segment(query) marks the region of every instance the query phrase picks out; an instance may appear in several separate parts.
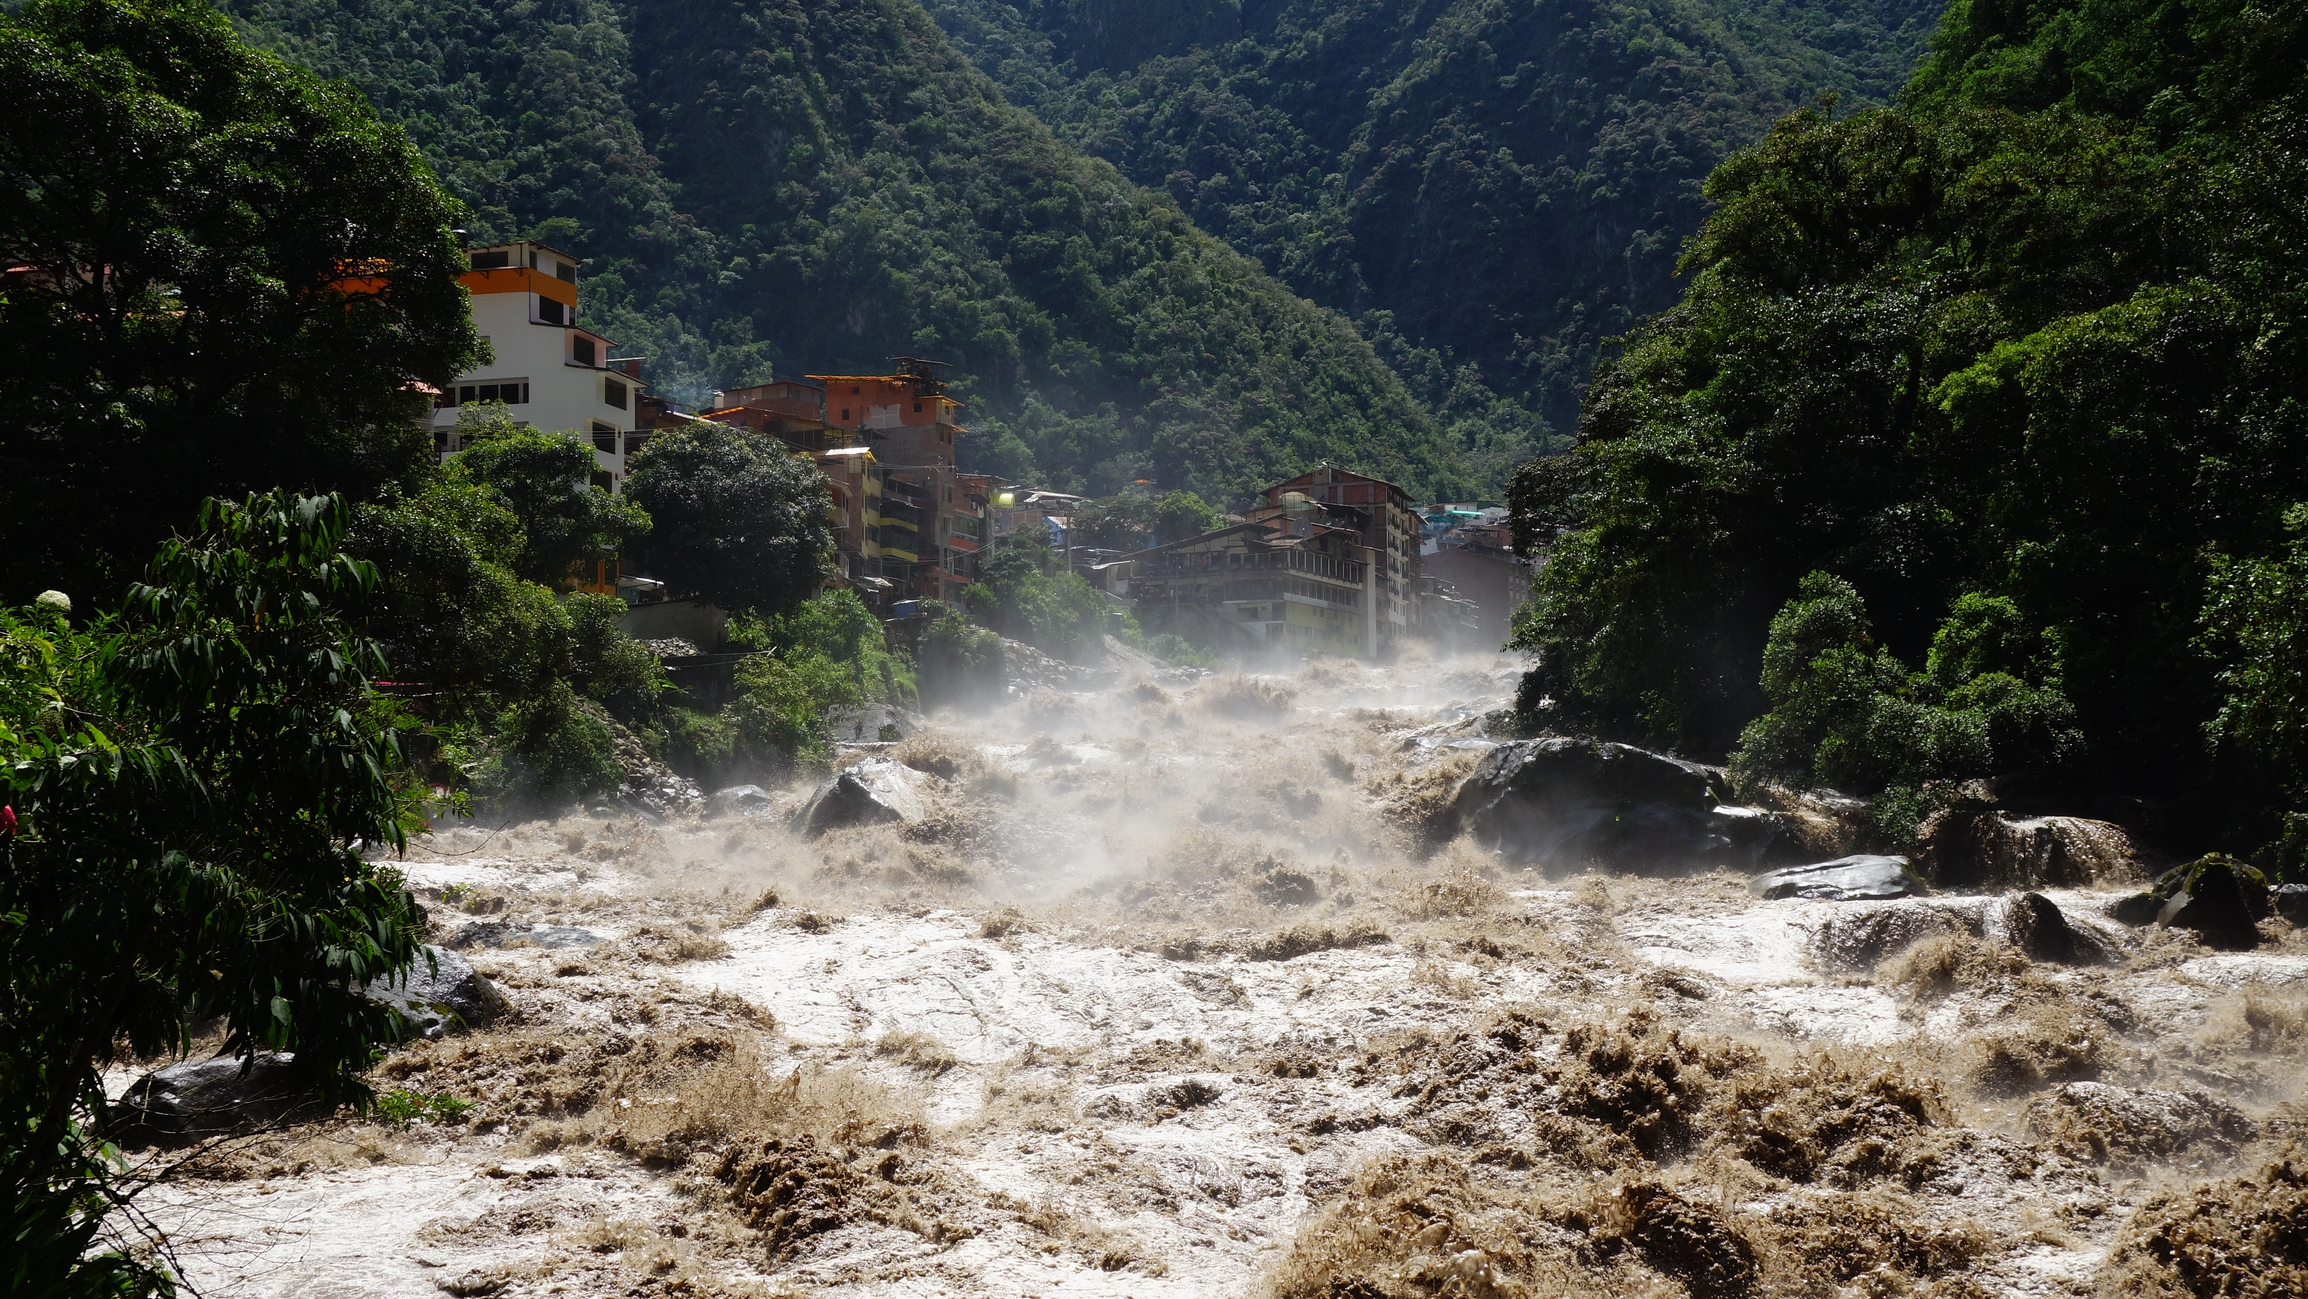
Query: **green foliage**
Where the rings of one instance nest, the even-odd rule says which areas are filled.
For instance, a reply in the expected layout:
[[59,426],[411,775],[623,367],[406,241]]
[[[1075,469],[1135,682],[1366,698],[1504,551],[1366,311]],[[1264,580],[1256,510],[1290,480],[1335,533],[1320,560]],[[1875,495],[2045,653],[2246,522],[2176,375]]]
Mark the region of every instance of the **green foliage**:
[[563,604],[569,627],[569,654],[572,679],[587,697],[605,705],[615,714],[630,716],[646,712],[657,694],[671,687],[662,666],[648,648],[619,625],[627,606],[614,596],[574,592]]
[[1144,476],[1224,501],[1328,459],[1430,491],[1453,491],[1461,476],[1436,424],[1348,320],[1306,302],[1192,224],[1174,202],[1071,150],[966,63],[918,6],[881,0],[717,0],[671,8],[597,0],[506,6],[474,0],[228,0],[253,37],[310,67],[360,84],[386,118],[407,128],[491,238],[552,226],[556,241],[587,258],[586,322],[651,358],[657,381],[679,397],[798,371],[877,372],[897,353],[950,360],[972,423],[963,462],[1058,487],[1104,493]]
[[363,492],[423,465],[428,449],[410,379],[445,382],[480,353],[460,286],[459,212],[399,129],[382,125],[358,94],[241,46],[225,19],[197,0],[38,0],[0,18],[0,82],[9,88],[0,123],[0,245],[9,263],[31,268],[0,283],[0,401],[10,413],[0,433],[0,534],[23,597],[45,584],[107,602],[203,497],[292,482]]
[[1000,698],[1005,685],[1002,637],[991,631],[971,625],[958,609],[930,600],[922,608],[923,623],[915,645],[922,701],[927,708],[951,703],[966,706],[981,704]]
[[598,799],[614,792],[622,779],[612,736],[604,719],[583,705],[566,680],[554,679],[540,694],[513,704],[500,716],[490,750],[470,776],[475,790],[484,798],[522,806],[548,807]]
[[1135,550],[1188,538],[1222,525],[1222,516],[1199,496],[1189,491],[1173,491],[1156,498],[1130,493],[1084,502],[1070,520],[1075,545],[1106,549]]
[[853,590],[826,591],[782,614],[756,624],[733,621],[731,641],[776,651],[788,657],[813,654],[839,667],[850,678],[845,703],[870,700],[901,705],[911,702],[910,669],[888,646],[881,622]]
[[658,522],[642,554],[650,573],[680,593],[728,608],[774,615],[814,596],[830,572],[827,483],[816,467],[765,436],[742,429],[700,423],[657,434],[630,463],[625,493]]
[[1120,5],[1094,0],[926,0],[926,6],[969,58],[1070,143],[1173,198],[1188,216],[1312,300],[1353,313],[1363,333],[1445,425],[1471,486],[1438,496],[1494,494],[1514,464],[1559,442],[1573,425],[1580,390],[1602,341],[1672,301],[1674,256],[1707,210],[1698,183],[1729,151],[1761,137],[1773,119],[1827,91],[1859,104],[1889,100],[1912,66],[1938,5],[1931,0],[1796,0],[1760,6],[1732,0],[1577,0],[1539,5],[1476,0],[1288,0],[1249,6],[1190,0]]
[[1018,536],[1007,540],[983,560],[978,581],[964,590],[969,609],[996,632],[1074,662],[1098,659],[1114,605],[1080,575],[1062,570],[1057,555],[1037,537]]
[[0,835],[0,1007],[11,1045],[0,1057],[0,1202],[8,1206],[5,1272],[10,1293],[133,1293],[168,1287],[164,1277],[91,1247],[111,1201],[112,1156],[93,1128],[106,1103],[99,1068],[118,1059],[187,1050],[191,1023],[220,1017],[228,1051],[291,1050],[328,1095],[364,1098],[357,1074],[396,1032],[394,1015],[356,990],[415,957],[419,910],[396,876],[363,861],[358,845],[400,846],[408,805],[389,775],[400,765],[396,736],[375,724],[368,678],[382,666],[375,646],[353,634],[345,618],[378,586],[374,569],[339,552],[350,514],[340,499],[279,494],[204,506],[194,535],[166,543],[119,612],[76,631],[53,609],[0,612],[0,800],[14,809],[15,832]]
[[1861,792],[2055,765],[2080,746],[2071,707],[2059,691],[2057,648],[2024,633],[2019,609],[2008,600],[1968,592],[1957,600],[1933,639],[1926,670],[1912,675],[1884,648],[1872,647],[1864,604],[1852,584],[1824,572],[1802,578],[1797,595],[1772,619],[1760,680],[1771,709],[1747,725],[1731,760],[1735,774],[1832,785]]
[[624,549],[650,530],[650,516],[630,499],[612,495],[592,481],[597,464],[591,445],[572,434],[540,432],[515,425],[503,405],[485,404],[459,410],[457,424],[462,450],[449,459],[448,478],[480,485],[520,522],[522,544],[515,570],[525,579],[559,589],[568,581],[573,566],[593,562]]
[[2214,556],[2201,618],[2201,642],[2231,665],[2219,675],[2225,701],[2206,727],[2214,741],[2240,743],[2282,766],[2295,784],[2308,786],[2308,505],[2293,505],[2284,520],[2294,535],[2285,550],[2261,559]]
[[432,483],[414,495],[391,494],[358,508],[345,548],[377,566],[385,576],[379,596],[364,612],[363,627],[384,645],[392,679],[423,684],[436,696],[435,714],[444,722],[491,712],[498,702],[530,697],[570,670],[572,629],[568,611],[543,587],[515,576],[504,562],[522,550],[520,522],[485,489],[455,480]]
[[396,1089],[376,1096],[375,1109],[378,1117],[399,1127],[406,1128],[421,1120],[439,1124],[459,1123],[476,1107],[476,1103],[449,1093],[426,1093],[405,1089]]
[[[1928,651],[1941,706],[1995,720],[2040,746],[2060,727],[2011,660],[2058,650],[2061,686],[2090,745],[2073,756],[2070,774],[2180,803],[2205,835],[2257,835],[2280,772],[2201,745],[2207,721],[2247,716],[2252,691],[2247,606],[2232,578],[2284,562],[2284,510],[2308,496],[2308,233],[2296,198],[2308,180],[2308,10],[2242,0],[2177,9],[2143,0],[2075,0],[2033,5],[1957,4],[1902,106],[1840,117],[1806,110],[1721,166],[1707,184],[1719,207],[1684,254],[1690,290],[1596,373],[1570,462],[1522,499],[1525,526],[1567,525],[1517,622],[1517,643],[1539,655],[1527,695],[1549,698],[1563,721],[1709,755],[1774,703],[1758,692],[1773,615],[1814,571],[1833,572],[1865,597],[1879,641],[1910,663]],[[1824,699],[1875,693],[1855,658],[1817,683]],[[2002,661],[1959,693],[1936,675]]]

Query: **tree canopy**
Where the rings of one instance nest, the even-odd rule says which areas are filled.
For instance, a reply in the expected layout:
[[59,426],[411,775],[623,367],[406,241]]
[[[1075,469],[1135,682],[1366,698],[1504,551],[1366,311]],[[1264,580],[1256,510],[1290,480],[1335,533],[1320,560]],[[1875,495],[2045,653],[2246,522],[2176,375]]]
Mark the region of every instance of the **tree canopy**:
[[0,1268],[11,1293],[136,1293],[157,1281],[144,1263],[93,1247],[114,1204],[100,1124],[107,1103],[98,1068],[121,1057],[184,1052],[193,1023],[220,1018],[227,1052],[288,1051],[325,1095],[359,1099],[372,1050],[399,1033],[393,1012],[358,991],[416,956],[420,911],[394,875],[363,860],[363,845],[401,845],[410,809],[393,781],[401,762],[395,733],[379,724],[368,684],[381,658],[346,622],[378,586],[375,569],[338,551],[351,515],[341,499],[280,493],[205,506],[194,535],[167,543],[120,610],[78,631],[53,607],[0,611],[0,802],[11,808],[0,842],[0,1014],[12,1040],[0,1059],[0,1192],[10,1244]]
[[1912,663],[1968,601],[2003,601],[2022,639],[2055,644],[2082,744],[2066,767],[2078,778],[2167,799],[2186,796],[2198,832],[2247,835],[2282,774],[2233,744],[2207,753],[2204,732],[2237,686],[2267,680],[2244,666],[2282,639],[2284,619],[2247,591],[2276,591],[2290,509],[2308,497],[2307,233],[2299,205],[2308,159],[2296,126],[2308,111],[2308,20],[2297,7],[2241,1],[2080,0],[2044,5],[1957,4],[1900,106],[1845,115],[1807,109],[1717,169],[1707,187],[1718,207],[1682,259],[1692,285],[1679,304],[1646,323],[1595,377],[1572,455],[1520,485],[1518,529],[1532,538],[1564,526],[1517,633],[1540,660],[1524,695],[1563,721],[1718,756],[1777,693],[1763,678],[1773,616],[1815,571],[1850,584],[1882,644]]
[[630,463],[626,494],[657,521],[642,552],[651,572],[677,592],[731,609],[766,614],[780,613],[815,595],[830,572],[831,540],[826,524],[827,485],[815,466],[764,435],[722,425],[699,423],[655,434]]
[[0,538],[19,577],[106,602],[204,497],[288,484],[365,493],[421,464],[429,451],[412,382],[444,383],[481,350],[457,278],[464,266],[454,228],[462,213],[400,130],[381,123],[360,94],[242,45],[223,16],[197,0],[36,0],[14,15],[0,14],[0,83],[9,87],[0,125],[0,401]]

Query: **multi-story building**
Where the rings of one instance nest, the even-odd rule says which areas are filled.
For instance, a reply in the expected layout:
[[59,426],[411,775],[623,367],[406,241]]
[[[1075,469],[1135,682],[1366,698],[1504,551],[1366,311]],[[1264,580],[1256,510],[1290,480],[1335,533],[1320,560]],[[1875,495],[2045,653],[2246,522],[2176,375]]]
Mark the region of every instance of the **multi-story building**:
[[458,408],[477,401],[503,401],[521,424],[548,431],[565,431],[589,439],[596,453],[597,482],[614,492],[620,489],[643,389],[639,358],[613,358],[611,340],[577,325],[579,259],[537,242],[519,241],[470,249],[470,271],[460,278],[469,295],[476,328],[489,342],[495,359],[480,368],[464,373],[436,399],[432,422],[436,448],[442,455],[457,451],[455,425]]
[[898,373],[883,375],[808,375],[823,386],[823,421],[863,437],[884,469],[881,522],[884,538],[882,575],[913,596],[952,600],[976,574],[976,557],[984,541],[989,507],[986,491],[973,485],[956,467],[956,445],[964,430],[957,423],[962,404],[948,395],[935,372],[942,363],[895,357]]
[[1275,516],[1234,525],[1133,554],[1129,593],[1142,625],[1217,640],[1304,653],[1369,656],[1377,644],[1375,569],[1357,531],[1300,517]]
[[1389,654],[1420,625],[1419,589],[1421,521],[1403,488],[1373,477],[1325,466],[1269,487],[1262,493],[1269,509],[1282,509],[1296,496],[1323,508],[1330,524],[1352,526],[1370,553],[1377,603],[1374,610],[1375,654]]

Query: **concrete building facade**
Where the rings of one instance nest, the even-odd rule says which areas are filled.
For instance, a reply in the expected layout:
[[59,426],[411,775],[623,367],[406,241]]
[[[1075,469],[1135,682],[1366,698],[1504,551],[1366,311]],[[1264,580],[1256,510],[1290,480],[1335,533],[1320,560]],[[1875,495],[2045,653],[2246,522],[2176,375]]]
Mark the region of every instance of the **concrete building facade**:
[[480,401],[503,401],[517,421],[534,428],[585,437],[596,451],[597,481],[612,491],[620,490],[643,393],[639,358],[613,358],[611,340],[577,325],[579,259],[538,242],[519,241],[470,249],[470,269],[460,280],[468,291],[475,327],[488,340],[495,359],[462,375],[436,399],[431,423],[438,454],[457,452],[455,425],[459,408]]

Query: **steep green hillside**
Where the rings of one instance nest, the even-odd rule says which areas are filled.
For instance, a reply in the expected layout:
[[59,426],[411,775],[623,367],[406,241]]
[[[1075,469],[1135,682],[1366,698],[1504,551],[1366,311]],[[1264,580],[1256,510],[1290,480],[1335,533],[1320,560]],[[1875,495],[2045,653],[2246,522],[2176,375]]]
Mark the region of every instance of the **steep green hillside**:
[[1858,103],[1885,101],[1908,75],[1940,6],[1938,0],[1067,0],[924,0],[975,62],[1080,149],[1110,160],[1138,183],[1167,190],[1200,226],[1250,253],[1299,292],[1353,314],[1398,369],[1453,423],[1476,471],[1491,479],[1571,425],[1600,341],[1674,300],[1674,258],[1705,212],[1699,182],[1731,150],[1761,137],[1774,119],[1828,91]]
[[[1691,289],[1596,375],[1574,451],[1518,476],[1524,529],[1566,528],[1517,630],[1541,660],[1527,694],[1566,722],[1711,754],[1795,733],[1819,749],[1796,755],[1798,777],[1872,767],[1883,780],[1977,775],[2031,765],[1993,733],[1998,708],[1956,707],[1941,689],[1983,668],[2011,703],[2037,682],[2071,700],[2082,743],[2059,764],[2069,780],[2149,796],[2212,844],[2248,851],[2267,843],[2279,790],[2308,810],[2308,189],[2308,8],[2277,0],[1969,0],[1956,6],[1901,106],[1835,120],[1804,113],[1722,166],[1708,184],[1718,206],[1686,257]],[[1934,715],[1982,740],[1944,754],[1903,752]],[[1821,615],[1865,602],[1832,636],[1806,643]],[[2308,815],[2293,820],[2291,866],[2308,871]],[[1953,654],[1993,622],[2002,650]],[[1741,728],[1768,707],[1777,720],[1761,732]],[[1967,666],[1919,679],[1908,668]]]
[[651,358],[654,375],[679,392],[806,371],[880,368],[893,353],[952,361],[977,434],[964,460],[1050,485],[1104,492],[1139,475],[1222,499],[1325,458],[1396,478],[1424,493],[1465,491],[1454,451],[1429,415],[1344,318],[1294,297],[1249,261],[1194,228],[1173,202],[1072,151],[965,62],[918,7],[903,0],[700,0],[674,5],[562,0],[499,6],[475,0],[225,0],[249,36],[320,72],[351,79],[419,142],[451,188],[474,205],[476,238],[537,234],[589,258],[589,322]]

